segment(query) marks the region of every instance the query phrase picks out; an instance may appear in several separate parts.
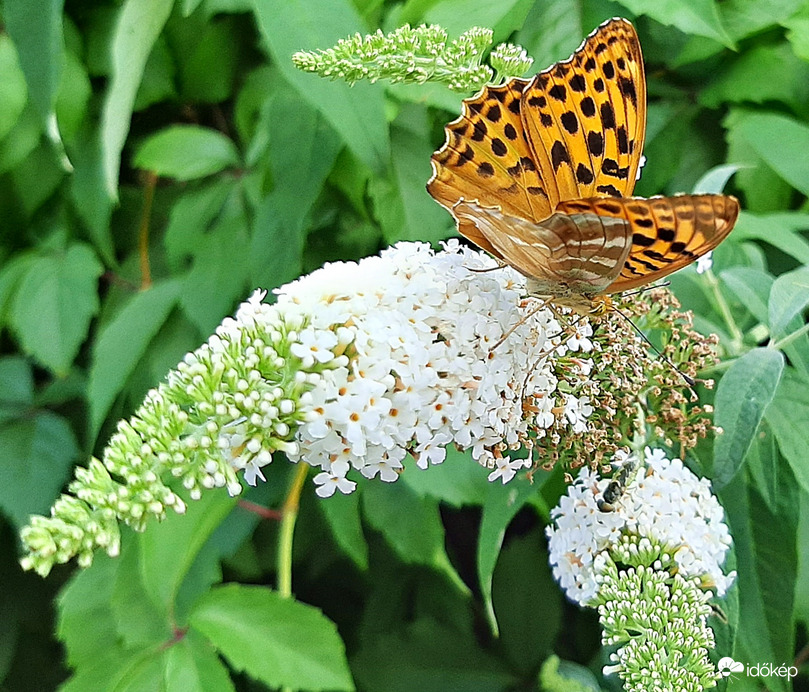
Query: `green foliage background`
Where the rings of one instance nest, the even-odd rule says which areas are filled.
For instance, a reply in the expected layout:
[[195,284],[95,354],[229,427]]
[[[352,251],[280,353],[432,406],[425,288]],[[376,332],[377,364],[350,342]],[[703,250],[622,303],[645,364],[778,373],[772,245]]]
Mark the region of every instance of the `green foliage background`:
[[[459,112],[459,97],[438,86],[331,83],[295,70],[289,58],[296,50],[326,48],[346,35],[424,22],[441,24],[454,36],[473,25],[494,27],[496,41],[512,40],[528,48],[538,70],[566,56],[602,20],[618,14],[635,20],[646,56],[649,96],[646,164],[637,194],[689,192],[706,171],[726,163],[739,167],[728,188],[746,209],[731,237],[715,254],[715,283],[685,272],[673,286],[702,331],[719,333],[725,361],[714,404],[725,435],[696,449],[691,466],[714,480],[734,534],[738,587],[721,606],[729,622],[714,618],[720,653],[748,663],[803,661],[808,610],[809,344],[803,322],[809,295],[809,3],[805,0],[623,0],[497,0],[125,0],[121,2],[2,0],[0,8],[0,532],[0,690],[49,690],[68,679],[65,690],[256,690],[269,688],[407,690],[613,689],[598,674],[605,661],[594,616],[568,605],[550,578],[542,527],[563,486],[559,475],[505,488],[486,483],[484,470],[459,457],[425,473],[407,473],[394,487],[371,482],[355,495],[319,502],[306,490],[296,533],[293,602],[279,600],[273,591],[277,526],[216,491],[140,537],[127,534],[118,560],[102,557],[86,572],[61,567],[46,581],[19,571],[17,533],[30,514],[46,512],[77,464],[100,452],[113,427],[255,287],[273,288],[334,259],[360,258],[400,239],[436,242],[453,234],[449,217],[425,192],[430,153],[443,141],[442,126]],[[277,461],[249,501],[279,507],[289,479],[289,466]],[[770,690],[790,689],[783,678],[758,681]],[[754,689],[744,677],[728,689]]]

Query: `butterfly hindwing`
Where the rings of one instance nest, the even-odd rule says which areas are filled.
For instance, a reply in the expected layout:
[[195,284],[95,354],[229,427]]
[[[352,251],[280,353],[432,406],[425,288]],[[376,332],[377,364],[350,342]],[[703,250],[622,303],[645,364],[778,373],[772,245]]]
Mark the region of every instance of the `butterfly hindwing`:
[[491,243],[506,262],[531,279],[531,292],[543,295],[567,296],[572,295],[593,295],[606,290],[617,278],[631,247],[630,223],[621,215],[603,215],[596,212],[593,204],[603,200],[578,200],[571,203],[571,208],[537,222],[503,214],[499,209],[482,207],[476,203],[461,200],[455,205],[454,213],[458,219],[471,224]]

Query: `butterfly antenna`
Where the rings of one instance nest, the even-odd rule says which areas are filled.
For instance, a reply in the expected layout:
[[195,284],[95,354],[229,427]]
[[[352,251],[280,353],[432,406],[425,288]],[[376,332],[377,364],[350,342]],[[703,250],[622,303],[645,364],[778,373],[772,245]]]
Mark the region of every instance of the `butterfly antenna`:
[[613,306],[613,310],[621,316],[658,356],[662,360],[668,364],[674,371],[678,373],[690,388],[693,388],[696,384],[695,380],[683,372],[672,362],[670,358],[663,354],[649,339],[640,328],[636,326],[632,320],[623,312],[617,306]]

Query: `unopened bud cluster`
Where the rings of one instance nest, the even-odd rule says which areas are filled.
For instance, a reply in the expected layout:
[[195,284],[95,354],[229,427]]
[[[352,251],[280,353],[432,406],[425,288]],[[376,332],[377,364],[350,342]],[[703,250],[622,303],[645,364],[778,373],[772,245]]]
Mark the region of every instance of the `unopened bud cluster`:
[[[351,84],[361,80],[375,82],[380,79],[387,79],[394,83],[424,83],[429,81],[445,83],[452,90],[463,92],[475,91],[493,80],[493,68],[481,63],[485,53],[491,45],[493,33],[490,29],[473,27],[450,42],[445,29],[435,25],[421,25],[415,28],[405,25],[387,34],[380,31],[366,36],[356,35],[339,41],[334,47],[325,50],[296,52],[291,59],[299,69],[332,79],[341,79]],[[491,63],[502,78],[522,75],[532,62],[522,47],[502,44],[492,51]]]

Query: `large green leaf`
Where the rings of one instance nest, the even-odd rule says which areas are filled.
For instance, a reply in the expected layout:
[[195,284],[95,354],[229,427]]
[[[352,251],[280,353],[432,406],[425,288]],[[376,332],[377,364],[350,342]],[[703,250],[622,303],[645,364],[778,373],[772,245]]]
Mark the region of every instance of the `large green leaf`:
[[[737,634],[733,650],[736,660],[756,662],[789,661],[794,653],[794,639],[793,614],[797,564],[796,543],[795,539],[799,507],[797,488],[786,466],[781,462],[780,476],[782,481],[776,511],[771,511],[752,486],[745,484],[740,474],[721,494],[734,544],[740,608]],[[790,688],[783,679],[767,678],[769,689],[787,692]]]
[[[420,497],[403,483],[384,484],[378,482],[367,485],[362,494],[364,514],[369,524],[382,534],[401,560],[407,563],[426,565],[445,573],[462,590],[466,588],[450,562],[445,550],[445,538],[437,501]],[[415,469],[409,472],[419,472]]]
[[117,198],[118,177],[121,154],[129,130],[132,110],[147,59],[171,12],[175,0],[126,0],[121,8],[110,48],[112,59],[112,73],[103,108],[100,134],[103,180],[108,196],[113,199]]
[[801,108],[809,98],[809,64],[800,60],[785,42],[774,46],[768,45],[758,46],[740,54],[727,68],[719,71],[709,85],[699,93],[699,101],[715,109],[723,103],[763,103],[775,101],[784,103],[795,108]]
[[720,488],[729,483],[741,466],[762,418],[774,395],[784,367],[784,358],[781,352],[773,349],[759,348],[752,350],[733,363],[719,382],[716,393],[714,423],[724,431],[715,437],[712,476],[715,486]]
[[720,273],[720,279],[736,296],[741,304],[760,322],[765,325],[768,321],[768,310],[767,305],[771,288],[773,283],[773,278],[768,274],[759,270],[745,267],[735,267]]
[[791,321],[804,310],[809,303],[809,267],[803,267],[794,271],[783,274],[776,279],[772,287],[769,302],[769,322],[772,334],[777,337],[785,330]]
[[[341,82],[332,82],[300,71],[291,63],[291,55],[297,51],[327,49],[339,40],[362,30],[362,24],[349,0],[334,0],[328,3],[312,3],[305,0],[254,0],[258,25],[278,67],[288,82],[293,85],[300,95],[328,121],[360,160],[376,171],[384,170],[389,157],[389,146],[381,85],[359,83],[351,87]],[[295,122],[275,124],[295,126]]]
[[538,492],[536,486],[522,479],[517,479],[505,485],[499,482],[490,483],[483,511],[478,543],[477,572],[490,626],[496,633],[498,628],[492,602],[492,577],[505,534],[506,529],[516,514],[531,496]]
[[47,367],[63,375],[70,366],[87,334],[90,321],[98,309],[98,279],[104,269],[89,245],[77,243],[62,251],[44,254],[31,262],[25,275],[19,282],[10,313],[10,323],[20,341],[22,348]]
[[809,427],[806,423],[809,419],[809,377],[800,375],[790,368],[786,370],[777,390],[776,395],[766,413],[767,420],[775,435],[781,452],[788,462],[797,482],[805,492],[809,492],[809,464],[807,464],[807,450],[809,450]]
[[176,280],[169,280],[155,285],[151,288],[134,296],[124,308],[101,331],[96,342],[89,374],[88,393],[90,404],[90,422],[93,435],[97,432],[115,398],[121,391],[126,381],[145,352],[151,340],[163,324],[177,301],[181,284]]
[[14,45],[8,36],[0,35],[0,104],[0,140],[6,137],[17,122],[27,102],[28,96],[26,82],[18,61],[17,52]]
[[321,112],[301,102],[296,93],[281,80],[276,80],[277,90],[267,104],[263,123],[271,134],[269,156],[275,187],[262,201],[256,214],[250,253],[251,280],[254,286],[272,288],[294,279],[300,274],[307,229],[305,222],[326,181],[341,147],[339,137]]
[[737,125],[738,130],[745,138],[752,149],[783,179],[798,190],[809,195],[809,158],[804,156],[803,152],[809,151],[809,126],[787,116],[777,113],[763,113],[750,113],[743,117]]
[[756,215],[742,212],[736,227],[733,232],[734,241],[749,240],[758,240],[770,244],[787,255],[796,259],[801,263],[809,263],[809,244],[798,231],[809,227],[809,214],[803,214],[792,212],[786,212],[778,214]]
[[145,140],[138,150],[134,158],[135,165],[165,177],[186,181],[211,175],[237,165],[239,161],[239,155],[232,141],[220,133],[210,129],[188,125],[177,125],[159,131]]
[[69,475],[70,470],[79,457],[78,443],[68,421],[62,417],[46,411],[28,412],[24,417],[0,424],[0,505],[5,515],[20,528],[27,523],[30,514],[45,514]]
[[[46,127],[46,132],[54,142],[59,140],[54,107],[63,67],[64,57],[62,14],[64,0],[5,0],[3,10],[3,18],[6,28],[16,44],[21,66],[27,80],[29,97]],[[6,70],[0,67],[3,83],[8,79]],[[2,112],[6,107],[6,101],[0,98],[3,105]]]
[[715,40],[730,48],[734,47],[733,41],[722,24],[716,3],[711,0],[670,0],[658,3],[649,3],[642,0],[618,0],[620,4],[627,8],[635,15],[645,14],[664,25],[674,26],[686,35],[704,36]]
[[302,690],[354,690],[345,655],[344,646],[338,635],[335,625],[313,607],[283,597],[277,593],[262,587],[231,584],[214,590],[199,600],[191,616],[191,626],[206,637],[236,670],[243,671],[274,688],[285,687]]
[[202,547],[214,531],[236,504],[236,499],[229,497],[224,489],[207,491],[201,499],[190,504],[185,515],[172,514],[159,525],[152,526],[139,538],[140,556],[140,568],[144,588],[154,604],[168,612],[174,612],[176,608],[175,599],[182,583],[197,558]]

